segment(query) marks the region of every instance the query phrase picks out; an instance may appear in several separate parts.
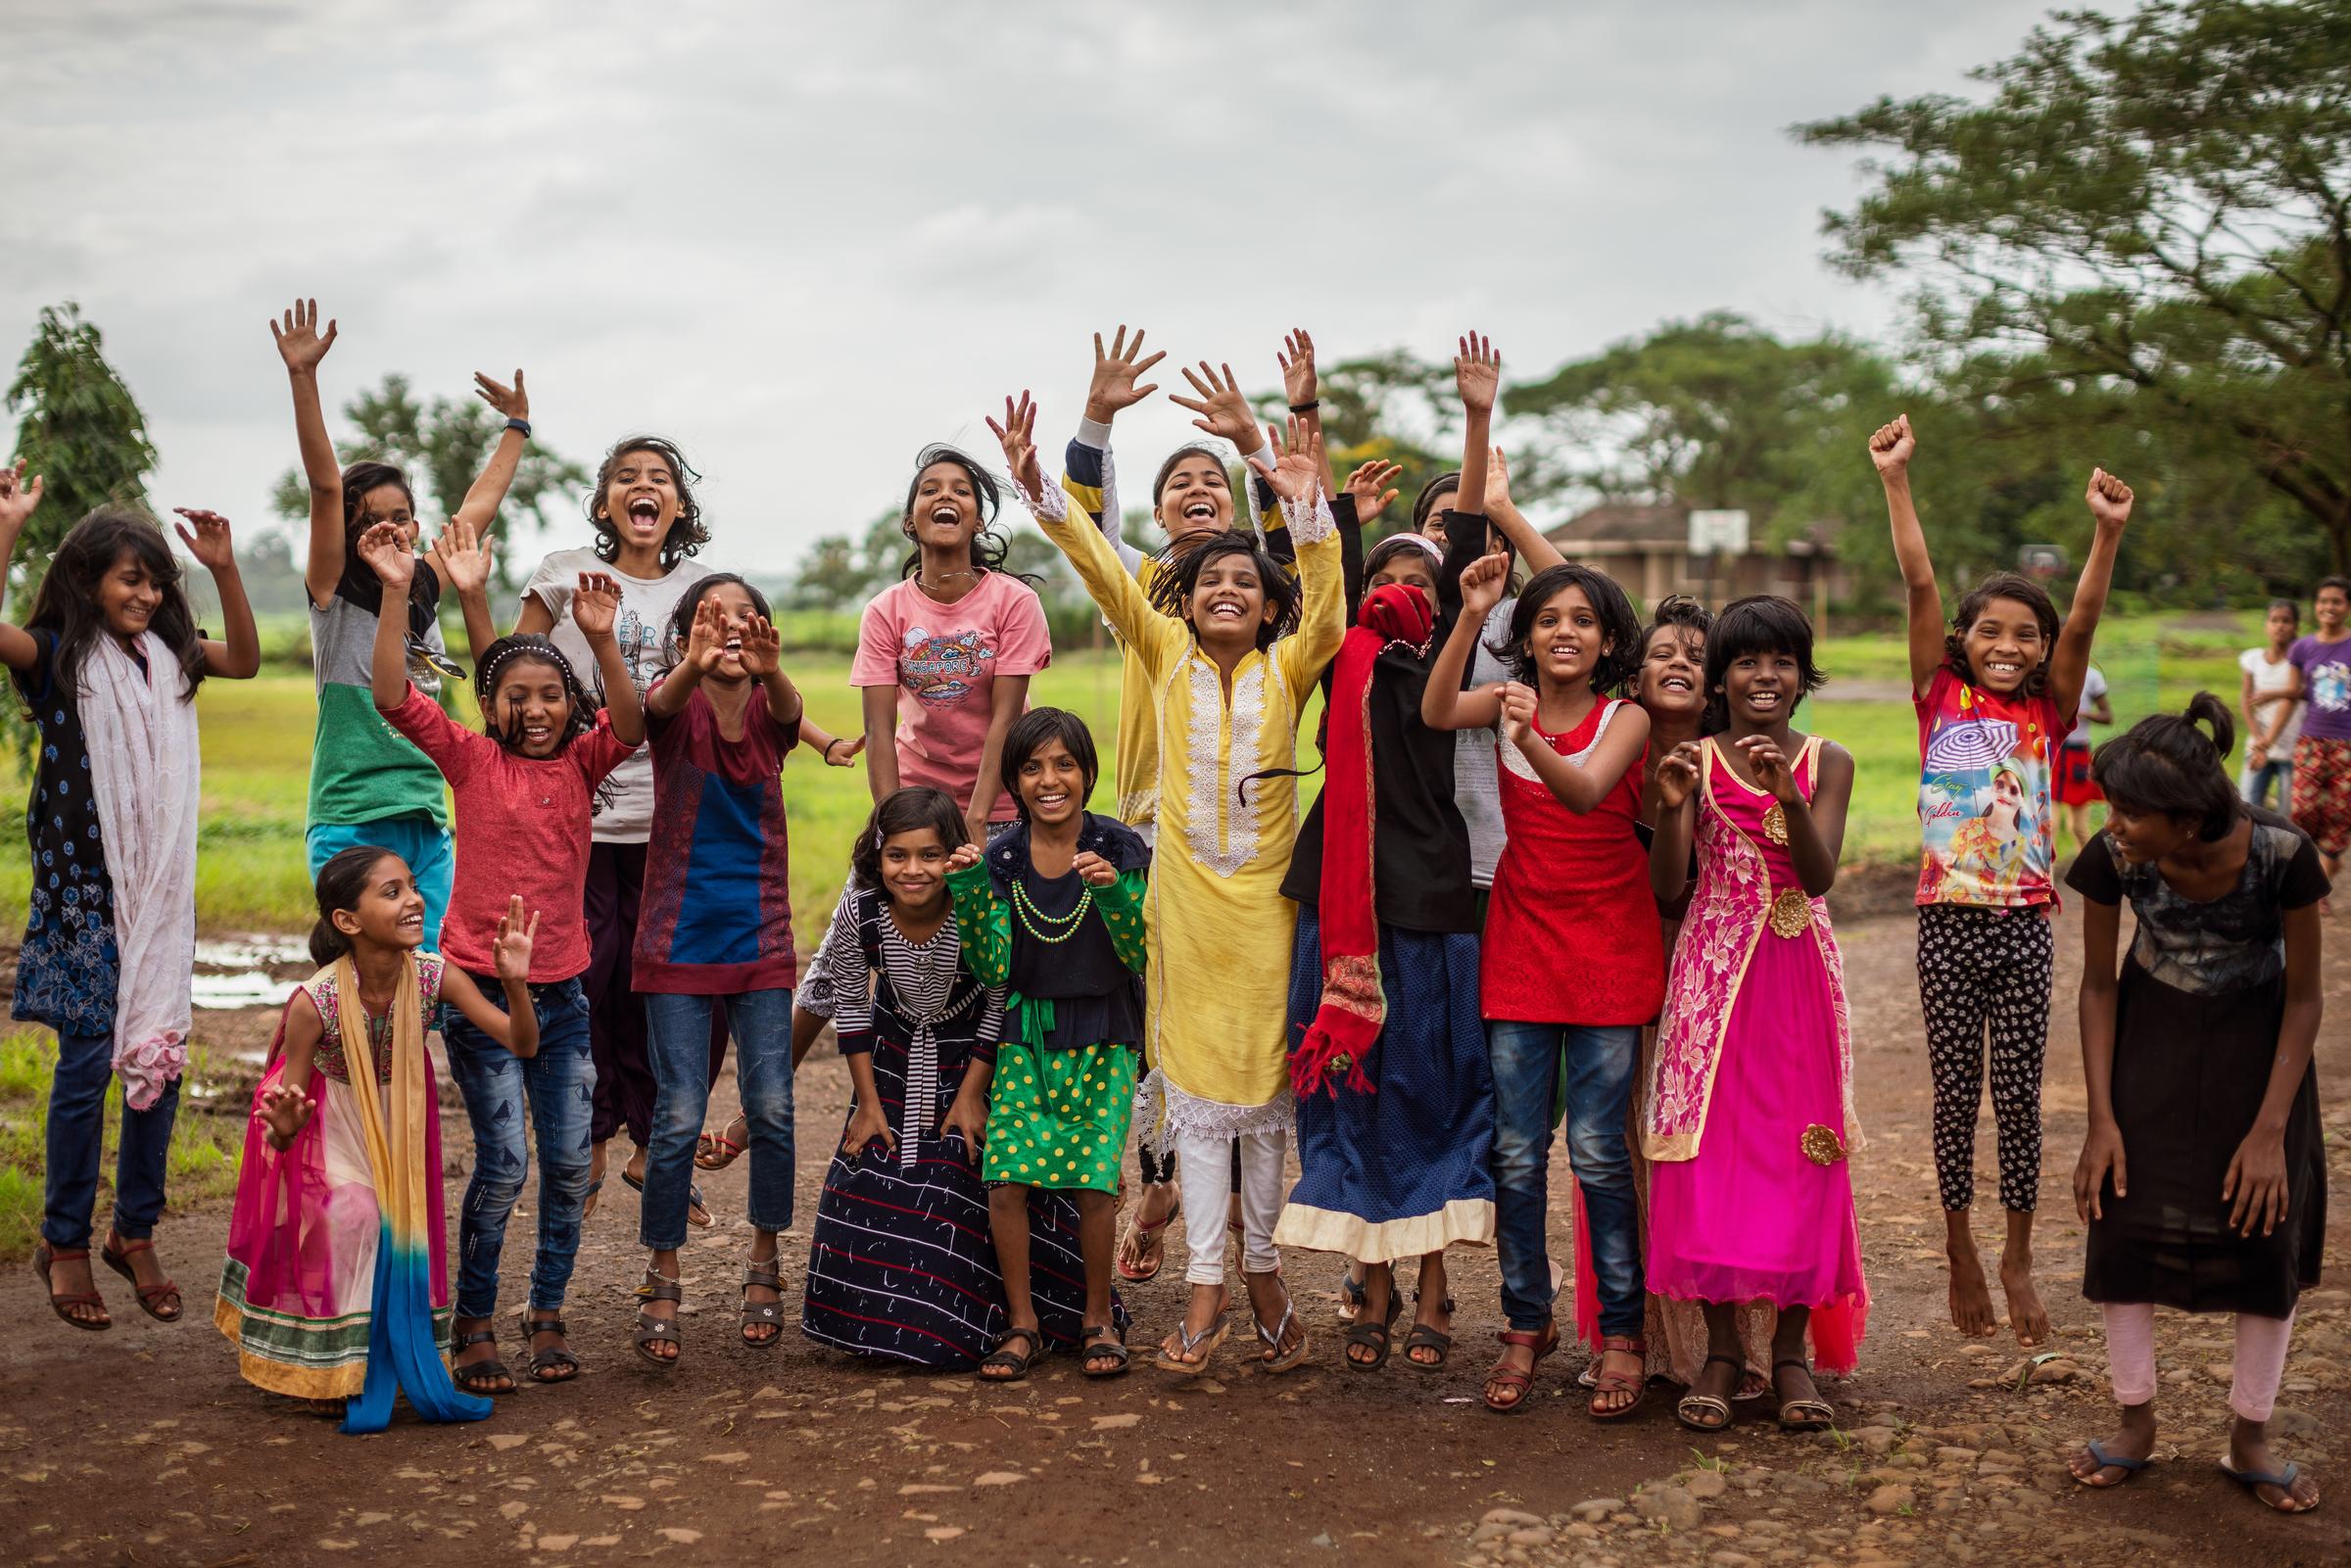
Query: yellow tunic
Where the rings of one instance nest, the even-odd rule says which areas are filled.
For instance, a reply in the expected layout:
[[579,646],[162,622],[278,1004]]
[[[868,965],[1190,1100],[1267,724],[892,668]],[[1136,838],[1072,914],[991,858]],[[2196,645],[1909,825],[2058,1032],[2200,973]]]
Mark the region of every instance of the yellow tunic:
[[1326,504],[1291,515],[1304,599],[1300,628],[1265,652],[1251,652],[1233,672],[1228,698],[1218,665],[1199,652],[1187,624],[1157,612],[1108,542],[1056,492],[1031,502],[1042,530],[1069,558],[1143,677],[1159,768],[1156,846],[1146,908],[1148,941],[1146,1053],[1165,1089],[1169,1131],[1235,1132],[1288,1124],[1286,1000],[1297,908],[1280,893],[1298,825],[1296,782],[1286,776],[1255,780],[1244,803],[1236,793],[1239,781],[1264,770],[1295,768],[1300,712],[1319,674],[1335,655],[1345,632],[1339,546]]

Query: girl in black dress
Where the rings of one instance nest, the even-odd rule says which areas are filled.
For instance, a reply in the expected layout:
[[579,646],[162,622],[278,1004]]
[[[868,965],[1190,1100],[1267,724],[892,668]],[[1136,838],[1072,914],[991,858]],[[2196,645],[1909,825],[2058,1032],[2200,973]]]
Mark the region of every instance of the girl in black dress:
[[[2097,751],[2092,773],[2112,807],[2105,832],[2087,845],[2067,879],[2085,897],[2085,968],[2080,1009],[2090,1124],[2074,1182],[2078,1210],[2088,1226],[2084,1293],[2103,1308],[2113,1388],[2124,1418],[2115,1436],[2088,1444],[2070,1463],[2077,1481],[2101,1488],[2122,1484],[2147,1465],[2155,1444],[2153,1307],[2235,1314],[2231,1436],[2221,1469],[2275,1510],[2300,1513],[2318,1505],[2317,1483],[2297,1465],[2273,1458],[2266,1438],[2300,1289],[2319,1280],[2327,1188],[2312,1054],[2321,1019],[2319,903],[2329,887],[2313,842],[2286,820],[2239,802],[2223,763],[2234,736],[2226,705],[2199,692],[2183,715],[2149,718]],[[2130,898],[2136,929],[2117,981],[2120,903]]]

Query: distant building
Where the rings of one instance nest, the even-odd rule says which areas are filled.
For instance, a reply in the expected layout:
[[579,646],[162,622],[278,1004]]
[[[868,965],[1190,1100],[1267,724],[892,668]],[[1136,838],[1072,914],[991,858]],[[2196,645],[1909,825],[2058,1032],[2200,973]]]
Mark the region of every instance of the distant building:
[[1850,576],[1835,559],[1832,543],[1837,525],[1819,521],[1786,545],[1762,545],[1737,556],[1711,557],[1692,554],[1688,548],[1690,507],[1680,504],[1607,503],[1599,504],[1547,531],[1546,536],[1567,558],[1608,573],[1644,611],[1671,593],[1697,594],[1716,607],[1734,598],[1758,594],[1782,594],[1821,617],[1828,603],[1847,596]]

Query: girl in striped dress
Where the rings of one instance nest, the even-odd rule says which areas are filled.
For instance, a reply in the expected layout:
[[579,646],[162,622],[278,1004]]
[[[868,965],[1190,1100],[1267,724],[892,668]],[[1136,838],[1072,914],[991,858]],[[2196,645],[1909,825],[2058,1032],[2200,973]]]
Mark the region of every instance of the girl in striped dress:
[[[856,1092],[840,1144],[827,1172],[811,1242],[801,1328],[810,1339],[858,1354],[944,1369],[970,1369],[993,1349],[1009,1323],[979,1162],[996,1041],[1002,1039],[1003,992],[979,982],[965,964],[946,880],[950,855],[968,836],[955,799],[936,788],[899,789],[879,804],[852,851],[852,877],[819,958],[835,984],[836,1025]],[[1032,1208],[1032,1293],[1045,1345],[1077,1345],[1085,1302],[1077,1208],[1067,1195],[1038,1192]]]

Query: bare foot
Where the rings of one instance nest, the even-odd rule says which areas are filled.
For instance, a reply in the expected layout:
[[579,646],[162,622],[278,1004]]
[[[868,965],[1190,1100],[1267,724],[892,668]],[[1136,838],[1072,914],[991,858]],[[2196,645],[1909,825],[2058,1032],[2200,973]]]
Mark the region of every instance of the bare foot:
[[1998,1270],[2008,1307],[2010,1324],[2021,1347],[2037,1348],[2048,1339],[2050,1331],[2049,1319],[2033,1281],[2030,1259],[2004,1256]]
[[1965,1233],[1963,1213],[1946,1243],[1949,1276],[1948,1302],[1951,1319],[1961,1332],[1971,1337],[1990,1337],[1996,1332],[1997,1322],[1990,1297],[1988,1283],[1972,1239]]
[[2102,1490],[2123,1484],[2137,1472],[2130,1466],[2113,1460],[2147,1461],[2153,1454],[2157,1431],[2151,1402],[2122,1407],[2122,1424],[2116,1433],[2098,1444],[2096,1454],[2087,1446],[2068,1459],[2068,1469],[2079,1483]]
[[2276,1511],[2295,1514],[2315,1508],[2321,1499],[2318,1485],[2308,1471],[2275,1458],[2266,1439],[2266,1424],[2237,1419],[2232,1422],[2228,1466],[2240,1475],[2255,1473],[2284,1474],[2289,1468],[2294,1472],[2290,1489],[2263,1483],[2252,1488],[2258,1499]]

